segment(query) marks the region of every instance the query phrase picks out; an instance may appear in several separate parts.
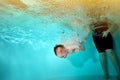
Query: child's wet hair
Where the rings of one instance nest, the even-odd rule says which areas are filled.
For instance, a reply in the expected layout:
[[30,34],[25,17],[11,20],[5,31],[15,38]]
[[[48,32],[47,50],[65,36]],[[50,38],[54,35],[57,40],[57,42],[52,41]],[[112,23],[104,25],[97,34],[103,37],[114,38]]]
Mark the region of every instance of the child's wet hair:
[[61,44],[57,45],[54,47],[55,56],[56,55],[57,57],[56,49],[59,47],[63,47],[61,48],[65,47]]

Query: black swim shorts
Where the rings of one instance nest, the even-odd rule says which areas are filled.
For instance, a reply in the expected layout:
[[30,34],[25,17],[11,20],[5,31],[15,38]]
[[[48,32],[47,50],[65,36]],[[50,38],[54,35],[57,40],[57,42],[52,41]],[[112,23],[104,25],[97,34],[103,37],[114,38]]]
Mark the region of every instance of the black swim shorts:
[[108,37],[105,37],[93,35],[93,40],[96,47],[99,53],[104,52],[105,52],[106,49],[113,49],[113,39],[110,33],[106,36]]

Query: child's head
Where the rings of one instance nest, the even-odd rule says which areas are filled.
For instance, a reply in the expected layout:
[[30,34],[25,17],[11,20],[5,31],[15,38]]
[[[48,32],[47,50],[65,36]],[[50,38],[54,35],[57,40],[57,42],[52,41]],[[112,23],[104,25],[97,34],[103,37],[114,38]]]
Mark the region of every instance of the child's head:
[[56,45],[54,48],[55,55],[61,58],[66,58],[67,54],[66,47],[65,49],[64,45],[58,44],[60,45]]

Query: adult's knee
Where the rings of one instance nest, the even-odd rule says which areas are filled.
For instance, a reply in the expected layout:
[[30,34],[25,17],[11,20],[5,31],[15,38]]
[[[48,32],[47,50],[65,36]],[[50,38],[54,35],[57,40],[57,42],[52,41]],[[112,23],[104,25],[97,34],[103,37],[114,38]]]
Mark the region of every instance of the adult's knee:
[[103,52],[98,54],[100,55],[100,59],[104,59],[105,57],[105,53]]
[[111,49],[107,49],[106,52],[108,55],[113,56],[114,54],[113,50]]

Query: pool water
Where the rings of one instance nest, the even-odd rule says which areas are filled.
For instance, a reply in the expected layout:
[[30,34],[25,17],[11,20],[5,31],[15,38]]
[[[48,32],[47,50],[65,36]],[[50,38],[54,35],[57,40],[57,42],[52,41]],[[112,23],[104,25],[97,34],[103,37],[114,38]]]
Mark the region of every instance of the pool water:
[[[10,6],[8,6],[12,8],[6,8],[0,7],[0,58],[0,80],[89,80],[87,79],[94,80],[103,80],[103,73],[99,60],[99,55],[96,49],[91,36],[90,37],[87,41],[86,46],[86,50],[81,52],[69,55],[66,59],[61,59],[55,56],[53,49],[54,45],[58,44],[60,40],[60,36],[64,34],[64,36],[70,37],[73,36],[70,28],[64,24],[59,24],[62,22],[66,22],[64,18],[63,21],[51,21],[50,15],[45,16],[39,16],[33,15],[24,10],[14,9],[14,7]],[[119,52],[120,54],[120,49],[119,51],[120,45],[120,36],[118,35],[113,34],[114,41],[115,51],[118,56],[118,59],[120,59]],[[111,77],[111,80],[115,80],[117,74],[111,62],[108,57],[109,64],[109,68]]]

